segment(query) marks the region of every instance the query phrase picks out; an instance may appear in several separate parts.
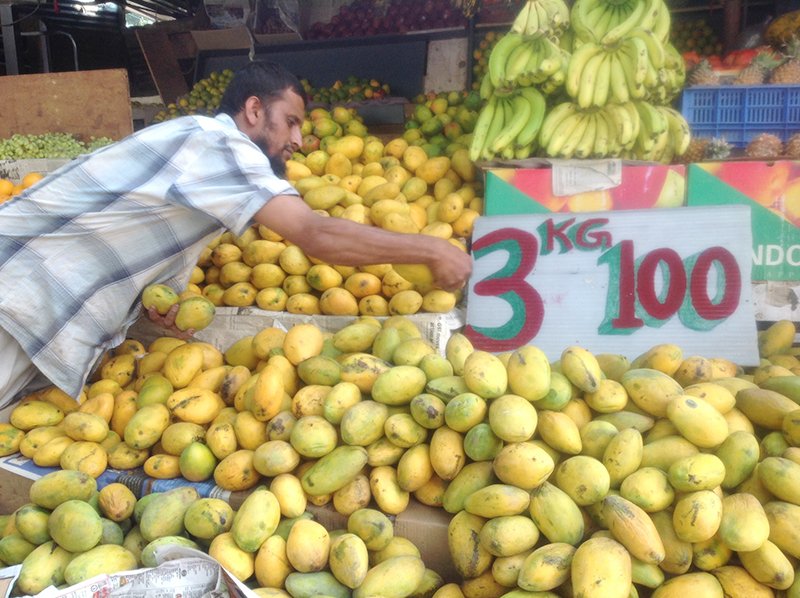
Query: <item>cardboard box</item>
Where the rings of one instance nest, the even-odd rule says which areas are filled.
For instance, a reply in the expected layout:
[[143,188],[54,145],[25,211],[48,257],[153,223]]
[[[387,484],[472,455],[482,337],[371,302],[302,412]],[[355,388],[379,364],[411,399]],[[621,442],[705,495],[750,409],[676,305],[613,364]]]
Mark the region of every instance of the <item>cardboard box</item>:
[[685,204],[685,167],[681,165],[631,165],[612,160],[577,162],[573,161],[532,168],[489,168],[486,172],[485,210],[486,216],[526,214],[549,212],[576,212],[659,207],[677,207]]
[[89,137],[108,137],[117,141],[133,132],[128,75],[126,69],[105,69],[100,70],[9,76],[4,76],[0,88],[0,138],[9,137],[14,134],[42,134],[50,132],[70,133],[85,140]]
[[800,161],[781,160],[773,162],[747,161],[732,161],[689,165],[687,199],[688,205],[713,205],[722,207],[733,204],[747,205],[751,208],[753,245],[753,264],[752,277],[757,320],[771,321],[785,318],[800,322],[800,210]]

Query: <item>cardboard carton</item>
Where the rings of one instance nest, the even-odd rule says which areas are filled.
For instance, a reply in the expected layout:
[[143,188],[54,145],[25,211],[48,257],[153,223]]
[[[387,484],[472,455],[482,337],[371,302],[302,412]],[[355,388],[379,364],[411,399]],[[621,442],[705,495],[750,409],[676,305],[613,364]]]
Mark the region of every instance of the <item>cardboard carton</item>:
[[685,204],[685,167],[681,165],[631,165],[612,160],[554,163],[550,166],[544,165],[532,168],[489,168],[486,173],[485,212],[487,216],[526,214],[549,212],[577,212],[660,207],[677,207]]
[[773,162],[747,161],[712,162],[690,165],[688,173],[687,205],[713,205],[721,207],[734,204],[746,205],[751,207],[753,247],[752,281],[757,320],[766,321],[782,319],[800,320],[800,162],[784,160]]

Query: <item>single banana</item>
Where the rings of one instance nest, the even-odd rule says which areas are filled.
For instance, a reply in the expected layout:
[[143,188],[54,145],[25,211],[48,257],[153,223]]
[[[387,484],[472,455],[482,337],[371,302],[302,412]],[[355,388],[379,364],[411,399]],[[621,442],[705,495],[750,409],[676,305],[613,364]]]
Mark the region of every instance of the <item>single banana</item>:
[[533,48],[530,43],[524,42],[515,48],[509,55],[504,71],[504,79],[503,84],[508,85],[514,85],[519,75],[523,73],[526,66],[533,52]]
[[593,27],[589,25],[586,16],[595,3],[593,0],[576,0],[570,12],[570,19],[571,27],[574,32],[576,39],[588,42],[596,40],[595,36],[593,32]]
[[634,102],[628,102],[620,106],[628,113],[632,126],[632,138],[627,145],[629,149],[631,147],[635,139],[639,135],[641,127],[641,120],[637,109]]
[[[617,51],[617,56],[622,67],[628,89],[630,99],[642,99],[646,93],[645,87],[641,81],[637,82],[638,64],[638,57],[634,56],[627,52],[628,46],[623,43]],[[641,73],[643,78],[644,72]]]
[[617,52],[611,52],[609,57],[610,61],[610,73],[609,77],[610,93],[612,100],[619,103],[626,103],[629,99],[629,91],[625,76],[624,70]]
[[535,148],[535,144],[529,144],[524,146],[516,147],[514,151],[514,159],[519,160],[523,160],[528,158],[532,156],[534,152]]
[[515,150],[513,146],[506,146],[497,154],[504,160],[513,160],[515,157]]
[[486,73],[482,78],[480,83],[479,92],[480,99],[487,100],[493,95],[494,87],[491,81],[491,77]]
[[477,161],[480,157],[485,144],[489,128],[494,116],[497,106],[497,100],[496,96],[491,96],[486,104],[479,113],[472,133],[472,138],[469,149],[471,161]]
[[643,83],[646,76],[649,64],[649,59],[646,45],[639,37],[630,37],[625,40],[622,50],[635,60],[635,71],[634,73],[636,84]]
[[616,133],[616,137],[621,147],[628,145],[635,139],[633,132],[633,124],[630,116],[627,110],[622,105],[614,104],[608,104],[606,107],[606,113],[610,118],[614,125],[613,129]]
[[569,159],[573,157],[575,149],[580,141],[582,140],[589,123],[588,113],[579,113],[579,121],[572,131],[561,146],[558,151],[553,154],[565,159]]
[[591,113],[586,115],[587,125],[580,139],[576,145],[573,154],[574,157],[580,159],[586,159],[591,155],[596,142],[597,124],[597,113]]
[[576,98],[578,94],[582,75],[584,69],[589,60],[602,51],[602,47],[593,42],[586,42],[572,54],[567,70],[567,74],[565,82],[565,90],[570,97]]
[[656,36],[662,43],[666,44],[669,40],[671,25],[671,15],[669,10],[663,1],[656,3],[655,19],[651,28]]
[[610,137],[612,128],[610,125],[608,116],[605,110],[600,110],[595,113],[596,121],[596,131],[594,145],[591,153],[592,157],[600,159],[609,157],[611,144]]
[[506,121],[503,128],[494,139],[491,148],[492,151],[497,152],[508,146],[512,146],[512,143],[525,126],[531,115],[531,105],[527,98],[521,94],[517,94],[508,103],[513,113],[512,119]]
[[582,72],[578,90],[577,101],[579,107],[585,109],[590,107],[595,93],[595,87],[600,66],[606,58],[607,53],[604,51],[600,51],[593,56],[587,63]]
[[644,12],[638,23],[639,26],[645,29],[653,29],[659,16],[659,14],[664,6],[663,0],[643,0],[646,4]]
[[609,97],[610,91],[611,58],[612,54],[608,52],[604,52],[602,61],[597,69],[597,74],[591,105],[602,107],[607,103]]
[[601,38],[601,43],[607,45],[611,45],[615,44],[625,37],[632,29],[638,25],[641,19],[647,5],[645,0],[637,0],[633,10],[624,20],[614,27],[608,30]]
[[539,146],[543,148],[547,147],[553,134],[563,120],[577,112],[577,105],[571,102],[563,102],[555,106],[546,114],[541,126],[539,134]]
[[659,80],[658,73],[656,69],[648,59],[647,66],[643,83],[644,86],[647,91],[652,94],[656,89],[659,85]]
[[522,7],[511,25],[510,31],[516,33],[521,34],[525,32],[525,28],[529,13],[532,8],[532,1],[528,0]]
[[497,43],[489,55],[488,64],[488,75],[490,76],[492,85],[496,88],[500,87],[505,79],[505,68],[510,54],[516,47],[522,43],[524,39],[522,35],[513,33],[506,33]]
[[634,148],[638,155],[643,157],[650,153],[655,146],[656,135],[654,135],[651,126],[653,118],[650,114],[649,105],[644,102],[634,102],[635,106],[640,116],[640,128],[639,133],[636,138],[636,142]]
[[545,149],[545,153],[552,157],[556,157],[567,140],[573,133],[581,121],[584,114],[576,111],[565,118],[559,123],[551,136]]
[[527,121],[517,136],[516,139],[517,146],[528,146],[535,142],[538,133],[541,128],[546,112],[546,103],[543,95],[536,89],[532,87],[527,87],[520,90],[520,95],[530,104],[530,113]]
[[647,50],[649,60],[653,67],[657,69],[664,67],[666,59],[665,49],[664,46],[652,30],[639,27],[635,27],[627,34],[631,37],[638,37],[645,43]]
[[661,106],[660,108],[666,115],[669,122],[669,132],[672,139],[672,145],[675,151],[675,156],[681,156],[686,153],[692,139],[692,134],[689,126],[682,114],[670,106]]
[[533,78],[534,82],[542,82],[551,76],[561,68],[564,57],[563,51],[549,39],[543,38],[541,45],[543,52],[543,56],[537,66],[536,74]]
[[568,27],[570,18],[569,9],[563,0],[539,0],[544,5],[553,28],[555,32],[559,33]]

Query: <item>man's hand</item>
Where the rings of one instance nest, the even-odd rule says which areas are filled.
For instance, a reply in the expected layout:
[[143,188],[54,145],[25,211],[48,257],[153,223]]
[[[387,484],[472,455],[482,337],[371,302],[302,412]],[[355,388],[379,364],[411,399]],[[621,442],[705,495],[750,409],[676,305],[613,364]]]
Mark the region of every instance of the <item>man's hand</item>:
[[432,256],[430,266],[436,285],[447,291],[455,291],[465,286],[472,271],[472,260],[471,256],[445,241],[442,249]]
[[170,308],[166,314],[162,315],[157,311],[155,307],[150,307],[147,311],[149,319],[163,328],[172,336],[183,340],[187,340],[191,338],[196,330],[192,328],[182,331],[175,326],[175,318],[179,308],[179,304],[175,304]]

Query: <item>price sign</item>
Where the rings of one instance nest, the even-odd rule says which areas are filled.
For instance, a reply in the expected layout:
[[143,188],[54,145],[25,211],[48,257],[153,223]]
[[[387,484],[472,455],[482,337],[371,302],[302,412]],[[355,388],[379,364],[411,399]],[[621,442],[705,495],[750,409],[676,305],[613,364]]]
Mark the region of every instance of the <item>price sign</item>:
[[752,255],[750,211],[745,205],[707,208],[656,209],[589,213],[556,213],[533,215],[482,217],[476,222],[472,247],[475,264],[468,292],[466,334],[476,348],[494,352],[510,351],[529,343],[538,346],[554,361],[568,345],[576,344],[596,353],[618,353],[633,358],[660,342],[680,345],[685,355],[727,358],[741,365],[758,365],[757,341],[750,282]]

